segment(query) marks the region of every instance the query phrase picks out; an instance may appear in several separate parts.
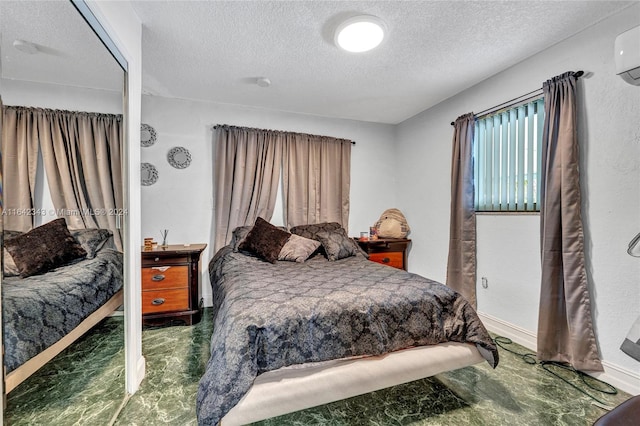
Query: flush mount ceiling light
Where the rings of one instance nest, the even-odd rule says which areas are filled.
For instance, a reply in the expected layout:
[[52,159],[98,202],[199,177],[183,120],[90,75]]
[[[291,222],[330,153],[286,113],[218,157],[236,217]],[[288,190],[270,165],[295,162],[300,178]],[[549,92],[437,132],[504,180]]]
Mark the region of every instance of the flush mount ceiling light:
[[256,84],[260,87],[266,88],[270,86],[271,84],[271,82],[269,78],[264,77],[260,77],[256,79]]
[[338,26],[335,33],[334,40],[337,46],[349,52],[363,52],[368,51],[378,46],[384,38],[385,32],[384,22],[375,16],[365,15],[349,18]]

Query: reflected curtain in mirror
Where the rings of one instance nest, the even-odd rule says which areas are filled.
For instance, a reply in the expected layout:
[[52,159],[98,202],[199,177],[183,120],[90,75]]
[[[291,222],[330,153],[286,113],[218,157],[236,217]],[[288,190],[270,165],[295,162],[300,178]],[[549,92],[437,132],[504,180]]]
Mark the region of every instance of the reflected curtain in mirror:
[[546,116],[543,130],[542,147],[541,195],[540,221],[542,277],[537,339],[537,355],[539,360],[566,362],[578,370],[603,371],[597,348],[595,334],[592,323],[591,304],[585,265],[583,224],[582,225],[576,102],[577,78],[572,71],[553,78],[543,84]]
[[3,221],[5,229],[26,232],[34,226],[34,214],[18,214],[24,212],[29,213],[34,207],[34,198],[38,157],[38,135],[35,116],[29,109],[9,107],[3,107],[2,162],[4,178],[3,195],[5,214]]
[[[116,215],[122,213],[122,171],[121,167],[122,127],[122,115],[79,112],[7,106],[4,110],[6,124],[3,136],[3,151],[12,153],[12,157],[5,157],[2,164],[13,173],[4,181],[10,189],[12,208],[21,209],[34,207],[33,197],[38,150],[41,151],[52,200],[58,216],[65,216],[71,229],[94,228],[108,228],[114,233],[114,241],[118,250],[122,250],[122,238],[116,223]],[[15,220],[18,230],[28,230],[33,224],[33,216]],[[13,229],[11,223],[6,225],[6,229]]]

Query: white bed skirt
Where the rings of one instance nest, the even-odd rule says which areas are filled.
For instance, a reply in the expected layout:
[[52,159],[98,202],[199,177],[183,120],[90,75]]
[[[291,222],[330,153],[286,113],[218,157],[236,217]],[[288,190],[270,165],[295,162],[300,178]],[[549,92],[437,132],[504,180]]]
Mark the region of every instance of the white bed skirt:
[[287,367],[265,373],[257,377],[249,391],[221,421],[221,426],[232,426],[241,425],[328,403],[431,376],[444,372],[476,364],[484,360],[475,346],[471,344],[449,342],[436,345],[407,349],[380,356],[356,359],[341,360]]

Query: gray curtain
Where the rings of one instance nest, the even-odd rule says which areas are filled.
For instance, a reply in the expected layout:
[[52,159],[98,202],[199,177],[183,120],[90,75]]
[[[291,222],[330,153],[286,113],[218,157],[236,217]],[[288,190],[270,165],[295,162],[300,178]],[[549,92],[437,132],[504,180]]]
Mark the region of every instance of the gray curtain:
[[347,231],[348,227],[349,212],[351,145],[351,141],[329,137],[294,133],[289,133],[285,139],[284,152],[283,189],[285,224],[289,227],[304,224],[311,224],[325,222],[339,222]]
[[3,197],[5,213],[4,220],[4,229],[26,232],[34,226],[34,214],[17,214],[17,212],[34,209],[34,196],[38,158],[38,134],[36,124],[36,118],[30,109],[8,106],[3,108],[2,149],[3,185]]
[[446,284],[458,292],[475,308],[476,304],[476,222],[474,204],[473,166],[472,148],[474,133],[474,116],[472,112],[456,119],[454,126],[451,178],[451,207],[449,253],[448,258]]
[[[55,209],[62,213],[70,229],[99,228],[111,229],[116,247],[122,251],[122,239],[120,230],[116,226],[116,215],[122,212],[123,205],[121,152],[122,142],[122,121],[120,115],[91,113],[8,106],[4,108],[4,120],[12,126],[5,126],[3,137],[3,166],[10,171],[10,178],[5,180],[12,208],[32,208],[38,154],[38,150],[42,151],[43,163]],[[33,217],[12,219],[5,229],[28,230],[33,226]]]
[[68,227],[73,229],[94,228],[110,229],[114,235],[114,242],[119,250],[122,250],[121,230],[116,227],[116,215],[122,212],[123,201],[122,190],[122,162],[121,158],[122,136],[122,120],[120,115],[50,110],[37,110],[39,137],[45,170],[54,207],[58,210],[63,209],[71,212],[66,218]]
[[582,228],[576,102],[576,77],[570,72],[550,79],[543,84],[546,114],[542,140],[541,205],[540,212],[542,277],[537,339],[537,355],[539,360],[565,362],[579,370],[594,371],[603,371],[598,352],[593,326],[589,291],[585,268],[583,226]]
[[215,251],[219,249],[230,241],[233,229],[238,226],[252,225],[258,216],[269,221],[273,215],[281,169],[283,140],[284,136],[281,132],[229,126],[217,126],[215,130],[215,163],[216,167],[215,196]]

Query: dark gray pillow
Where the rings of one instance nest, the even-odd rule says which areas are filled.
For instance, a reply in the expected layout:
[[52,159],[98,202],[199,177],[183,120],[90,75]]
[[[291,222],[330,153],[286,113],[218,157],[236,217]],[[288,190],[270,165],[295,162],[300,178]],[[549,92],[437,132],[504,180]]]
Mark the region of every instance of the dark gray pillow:
[[321,231],[316,234],[316,238],[322,245],[326,253],[328,260],[333,261],[356,255],[359,251],[359,249],[354,241],[346,233],[344,229],[341,228],[333,231]]
[[259,217],[258,217],[253,227],[249,232],[244,240],[240,244],[238,248],[241,251],[247,251],[255,254],[259,257],[269,262],[274,263],[278,260],[279,253],[291,235]]
[[71,235],[80,243],[82,247],[87,253],[86,259],[94,259],[97,253],[105,244],[112,235],[113,235],[111,231],[107,229],[102,229],[86,229],[70,230]]
[[252,226],[239,226],[234,229],[232,233],[232,238],[229,244],[234,252],[238,252],[238,247],[244,240],[252,228]]
[[77,259],[86,257],[87,253],[69,231],[64,218],[60,218],[35,228],[28,232],[6,241],[4,246],[11,255],[23,278],[29,276],[43,273]]
[[307,238],[317,240],[316,235],[320,232],[334,231],[343,228],[340,224],[336,222],[324,222],[324,223],[301,225],[299,225],[291,228],[290,233],[298,235]]
[[[5,247],[3,250],[3,275],[6,277],[19,276],[20,272],[13,259],[11,255]],[[3,230],[3,238],[5,242],[10,239],[23,234],[23,232],[17,231],[7,230]]]
[[[236,227],[232,233],[232,238],[229,244],[235,253],[239,251],[239,247],[253,227],[254,226],[242,226]],[[288,233],[287,228],[282,226],[276,227]]]
[[295,234],[291,234],[290,237],[281,250],[279,254],[278,260],[292,261],[300,263],[304,262],[307,259],[320,247],[321,243],[318,241],[299,236]]

